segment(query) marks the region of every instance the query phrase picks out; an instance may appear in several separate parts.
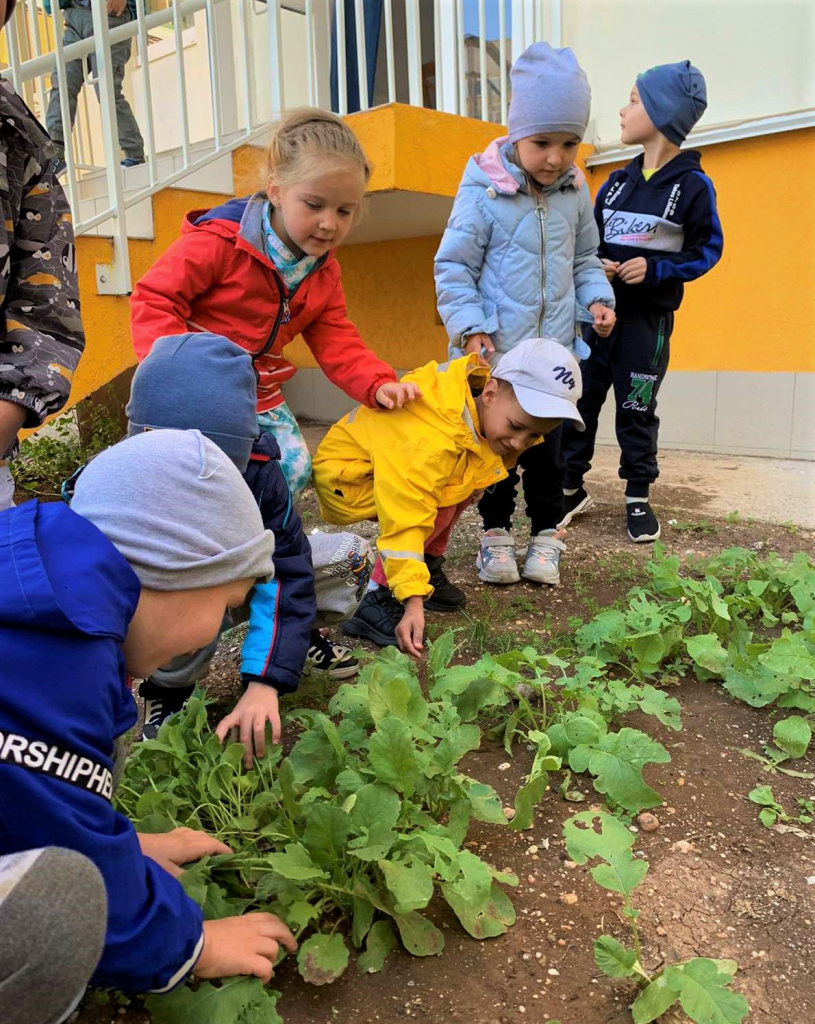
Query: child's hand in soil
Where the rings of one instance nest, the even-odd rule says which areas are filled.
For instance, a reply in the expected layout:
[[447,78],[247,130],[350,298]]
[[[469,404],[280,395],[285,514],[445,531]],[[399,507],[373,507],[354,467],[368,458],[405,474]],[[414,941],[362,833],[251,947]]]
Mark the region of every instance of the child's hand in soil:
[[181,877],[183,865],[197,860],[206,855],[227,854],[232,852],[230,847],[210,836],[205,832],[184,827],[179,827],[167,833],[159,834],[138,834],[142,854],[153,860],[174,877]]
[[463,348],[465,355],[478,354],[482,365],[486,367],[490,365],[487,358],[482,354],[482,349],[488,356],[493,355],[495,351],[494,346],[489,335],[485,333],[470,334],[466,339]]
[[223,718],[214,731],[222,743],[231,730],[233,741],[240,741],[245,747],[244,762],[247,769],[251,768],[254,756],[263,757],[266,751],[265,733],[267,721],[271,726],[272,742],[277,745],[281,739],[281,724],[278,703],[278,693],[274,687],[260,682],[252,682],[231,713]]
[[261,979],[264,984],[271,979],[273,967],[281,944],[292,953],[297,949],[297,943],[288,927],[276,916],[266,913],[252,913],[237,917],[230,917],[203,922],[204,942],[202,951],[192,973],[198,978],[218,978],[236,975],[252,975]]
[[395,632],[400,650],[417,660],[423,656],[423,639],[425,620],[423,599],[417,595],[406,599],[405,604],[405,611]]
[[595,332],[599,337],[604,338],[609,336],[613,328],[616,321],[616,314],[613,310],[599,302],[595,302],[588,307],[588,311],[593,315],[594,319],[593,327]]
[[645,258],[641,257],[637,257],[620,264],[617,273],[618,277],[625,283],[629,285],[635,285],[643,282],[647,271],[647,262]]
[[382,407],[389,410],[402,407],[405,403],[422,397],[421,389],[415,384],[410,382],[399,383],[395,381],[380,386],[377,390],[375,396],[377,403]]

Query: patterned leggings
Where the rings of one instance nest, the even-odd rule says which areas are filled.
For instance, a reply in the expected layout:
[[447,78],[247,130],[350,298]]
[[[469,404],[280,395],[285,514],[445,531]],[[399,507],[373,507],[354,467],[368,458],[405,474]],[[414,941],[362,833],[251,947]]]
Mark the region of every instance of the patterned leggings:
[[271,410],[257,415],[257,422],[260,430],[272,433],[281,450],[281,467],[292,494],[293,501],[297,501],[310,482],[312,471],[311,455],[295,418],[287,404],[283,403]]

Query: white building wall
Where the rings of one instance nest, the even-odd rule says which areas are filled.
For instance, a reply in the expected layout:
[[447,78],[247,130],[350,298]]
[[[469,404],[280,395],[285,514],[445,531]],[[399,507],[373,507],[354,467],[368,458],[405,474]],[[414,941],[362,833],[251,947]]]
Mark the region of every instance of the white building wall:
[[592,88],[592,123],[587,141],[602,145],[619,140],[619,109],[625,103],[636,74],[657,64],[689,59],[702,70],[708,85],[709,106],[700,124],[708,126],[815,108],[815,3],[811,0],[562,0],[563,44],[572,47],[587,72]]

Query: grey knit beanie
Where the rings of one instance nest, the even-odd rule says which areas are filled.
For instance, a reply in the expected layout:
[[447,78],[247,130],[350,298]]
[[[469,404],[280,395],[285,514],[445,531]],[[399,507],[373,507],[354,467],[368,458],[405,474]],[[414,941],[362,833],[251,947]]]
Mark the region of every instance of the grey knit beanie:
[[508,117],[508,139],[513,143],[532,136],[557,131],[573,133],[582,139],[588,123],[591,100],[591,92],[587,77],[571,48],[554,49],[546,43],[534,43],[526,49],[511,68],[512,93]]
[[161,429],[128,438],[94,457],[78,478],[71,508],[94,524],[126,558],[146,589],[176,591],[204,588],[248,578],[272,576],[273,532],[265,530],[258,505],[234,464],[225,453],[197,430]]

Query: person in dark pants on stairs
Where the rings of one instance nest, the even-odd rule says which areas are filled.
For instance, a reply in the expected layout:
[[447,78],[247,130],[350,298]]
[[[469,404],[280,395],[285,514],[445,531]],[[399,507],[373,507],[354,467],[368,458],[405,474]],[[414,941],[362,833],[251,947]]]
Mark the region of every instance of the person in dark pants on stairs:
[[[119,144],[124,153],[122,166],[130,167],[145,164],[144,141],[132,109],[123,92],[125,69],[131,55],[132,38],[111,45],[111,59]],[[58,82],[56,71],[51,75],[51,89],[46,116],[46,126],[56,148],[58,164],[57,172],[61,173],[65,167],[65,144],[59,92],[62,83],[67,90],[71,127],[75,120],[78,97],[85,83],[86,63],[84,58],[67,62],[65,69],[65,83]],[[64,32],[62,43],[64,47],[93,37],[93,19],[90,0],[59,0],[59,7],[63,10]],[[136,0],[99,0],[106,3],[109,25],[113,28],[136,20]],[[92,78],[98,79],[97,55],[93,51],[88,58]],[[45,10],[50,16],[52,0],[45,0]],[[99,88],[97,83],[95,89],[99,97]]]
[[723,242],[713,183],[702,171],[698,151],[680,151],[680,145],[707,107],[704,76],[688,61],[654,67],[637,78],[627,106],[621,110],[622,143],[643,146],[645,151],[622,170],[615,171],[600,189],[595,204],[595,215],[602,238],[599,253],[616,297],[617,323],[607,340],[590,331],[591,356],[583,364],[583,394],[578,407],[587,429],[582,434],[564,424],[563,453],[565,463],[563,527],[594,504],[583,484],[593,456],[600,411],[611,386],[616,403],[616,432],[621,451],[619,474],[625,482],[628,537],[635,543],[654,541],[660,536],[660,524],[649,503],[650,485],[658,478],[657,449],[659,420],[656,414],[656,397],[668,368],[675,311],[681,303],[685,283],[706,274],[721,258]]

